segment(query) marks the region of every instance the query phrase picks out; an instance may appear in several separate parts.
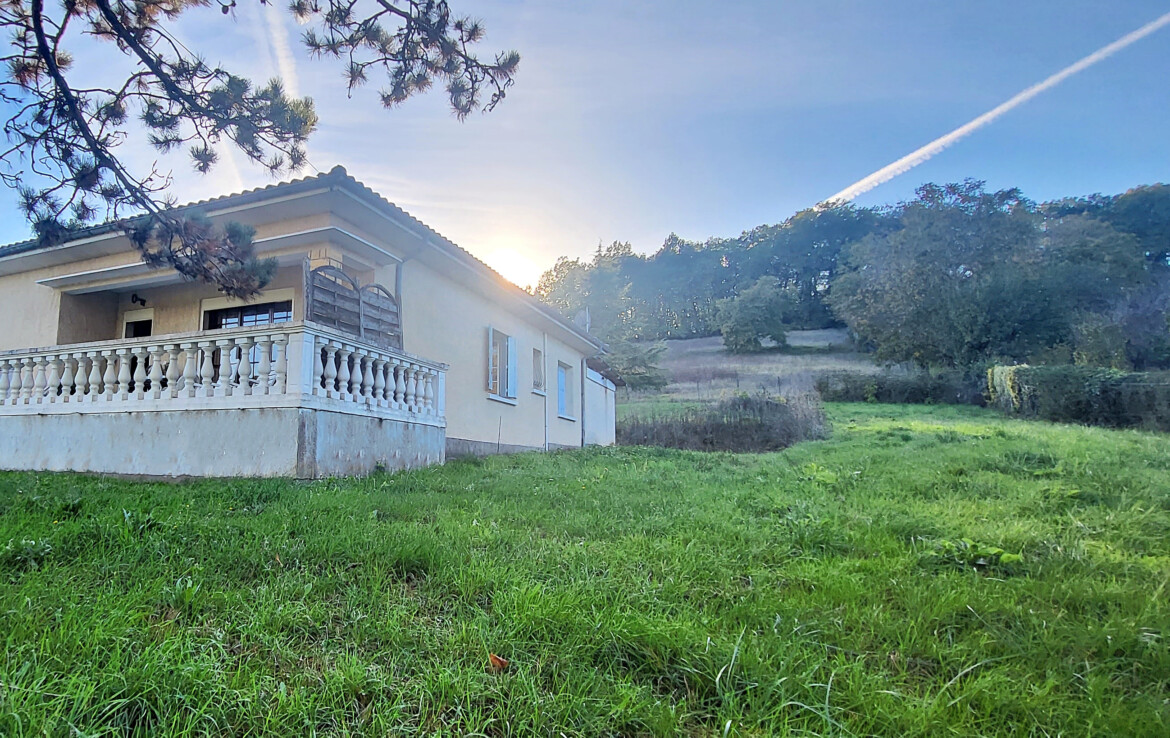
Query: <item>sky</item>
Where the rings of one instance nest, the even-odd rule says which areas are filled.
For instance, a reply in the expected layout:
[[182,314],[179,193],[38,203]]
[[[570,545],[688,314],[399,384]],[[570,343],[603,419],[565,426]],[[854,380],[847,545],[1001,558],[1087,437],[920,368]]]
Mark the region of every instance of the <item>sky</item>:
[[[439,89],[390,111],[379,106],[377,81],[347,97],[339,62],[310,58],[299,43],[302,30],[283,6],[240,0],[234,20],[214,8],[190,11],[179,21],[175,34],[209,60],[260,82],[279,75],[291,91],[314,98],[321,124],[309,143],[310,174],[341,164],[357,178],[525,287],[562,256],[588,258],[600,243],[629,240],[638,252],[654,252],[672,232],[690,240],[733,236],[760,224],[781,222],[995,108],[1021,92],[1170,11],[1170,2],[1053,0],[954,2],[888,0],[864,3],[844,0],[701,2],[682,0],[559,2],[548,0],[449,0],[455,12],[481,18],[487,30],[480,55],[514,48],[522,57],[515,85],[495,111],[457,121]],[[1133,186],[1170,180],[1170,85],[1170,33],[1163,27],[1020,104],[912,169],[856,197],[862,207],[909,199],[921,183],[981,179],[993,188],[1020,187],[1032,200],[1123,191]],[[225,157],[211,175],[194,174],[183,154],[164,157],[133,141],[125,153],[132,166],[172,169],[180,203],[268,184],[273,180],[239,155]],[[78,68],[98,74],[117,68],[116,50],[83,40],[77,49]],[[9,196],[0,195],[0,243],[26,238],[29,231]]]

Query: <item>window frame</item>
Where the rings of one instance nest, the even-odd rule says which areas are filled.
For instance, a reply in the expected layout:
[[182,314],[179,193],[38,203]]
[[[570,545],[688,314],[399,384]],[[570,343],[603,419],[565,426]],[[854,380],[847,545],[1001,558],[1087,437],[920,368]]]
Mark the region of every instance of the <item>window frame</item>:
[[557,370],[557,412],[558,418],[575,422],[573,395],[573,366],[562,361],[558,361]]
[[537,347],[533,347],[533,366],[532,393],[543,397],[547,396],[547,370],[545,355],[543,349]]
[[225,296],[205,298],[200,301],[200,308],[198,330],[212,330],[205,327],[208,323],[208,314],[225,308],[236,308],[269,303],[276,303],[288,301],[292,303],[290,322],[297,320],[298,301],[302,299],[303,295],[298,295],[296,290],[292,288],[276,288],[263,291],[247,301]]
[[489,399],[516,406],[518,397],[517,386],[517,345],[515,337],[489,325],[487,336],[487,390]]
[[[218,330],[276,325],[293,321],[293,303],[291,299],[234,305],[218,308],[207,309],[203,310],[203,330]],[[258,310],[267,307],[267,321],[244,324],[244,312]],[[222,318],[230,313],[235,313],[234,319],[238,321],[235,325],[226,326],[222,325]],[[211,325],[216,318],[220,319],[220,325],[216,326]],[[286,312],[288,316],[280,320],[276,319],[277,315],[284,315]]]

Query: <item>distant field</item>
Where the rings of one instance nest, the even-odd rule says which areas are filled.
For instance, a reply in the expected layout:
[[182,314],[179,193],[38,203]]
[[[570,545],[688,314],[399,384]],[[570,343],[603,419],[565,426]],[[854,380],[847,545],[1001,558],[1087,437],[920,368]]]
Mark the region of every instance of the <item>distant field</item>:
[[807,385],[811,374],[822,371],[849,370],[864,372],[878,372],[869,355],[853,350],[844,330],[790,331],[788,348],[767,350],[757,354],[735,355],[724,351],[721,337],[666,341],[668,348],[662,364],[671,376],[671,384],[661,392],[650,395],[630,394],[627,401],[636,402],[649,400],[657,402],[667,399],[708,401],[722,399],[740,392],[754,393],[763,390],[773,393],[789,388]]
[[[312,482],[213,480],[167,485],[57,474],[0,473],[0,736],[369,736],[402,735],[562,736],[1170,736],[1170,436],[1015,421],[967,407],[829,405],[834,437],[761,456],[617,448],[500,457],[369,479]],[[510,661],[504,670],[491,669],[489,653]]]

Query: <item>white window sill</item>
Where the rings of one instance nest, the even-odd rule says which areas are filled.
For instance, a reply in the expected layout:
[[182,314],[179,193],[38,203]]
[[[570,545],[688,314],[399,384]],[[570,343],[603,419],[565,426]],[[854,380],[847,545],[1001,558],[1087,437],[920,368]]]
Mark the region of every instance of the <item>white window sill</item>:
[[490,400],[514,406],[518,404],[516,398],[510,398],[492,393],[488,393],[487,398]]
[[547,397],[547,392],[545,390],[537,389],[533,389],[531,393],[539,396],[543,397]]
[[558,418],[572,422],[576,422],[576,418],[572,416],[561,414],[558,413]]

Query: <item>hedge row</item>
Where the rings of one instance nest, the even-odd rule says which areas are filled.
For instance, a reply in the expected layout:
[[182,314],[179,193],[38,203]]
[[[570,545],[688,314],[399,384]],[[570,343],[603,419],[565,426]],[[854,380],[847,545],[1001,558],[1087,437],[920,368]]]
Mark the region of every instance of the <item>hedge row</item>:
[[838,402],[908,403],[917,404],[959,404],[984,405],[982,380],[957,372],[934,374],[925,373],[905,375],[888,373],[868,374],[845,371],[821,373],[815,380],[815,387],[825,401]]
[[1170,431],[1170,372],[1124,372],[1116,370],[1066,365],[1056,366],[1033,366],[995,366],[987,371],[988,396],[992,405],[1008,413],[1059,422],[1068,422],[1111,427],[1134,427]]

